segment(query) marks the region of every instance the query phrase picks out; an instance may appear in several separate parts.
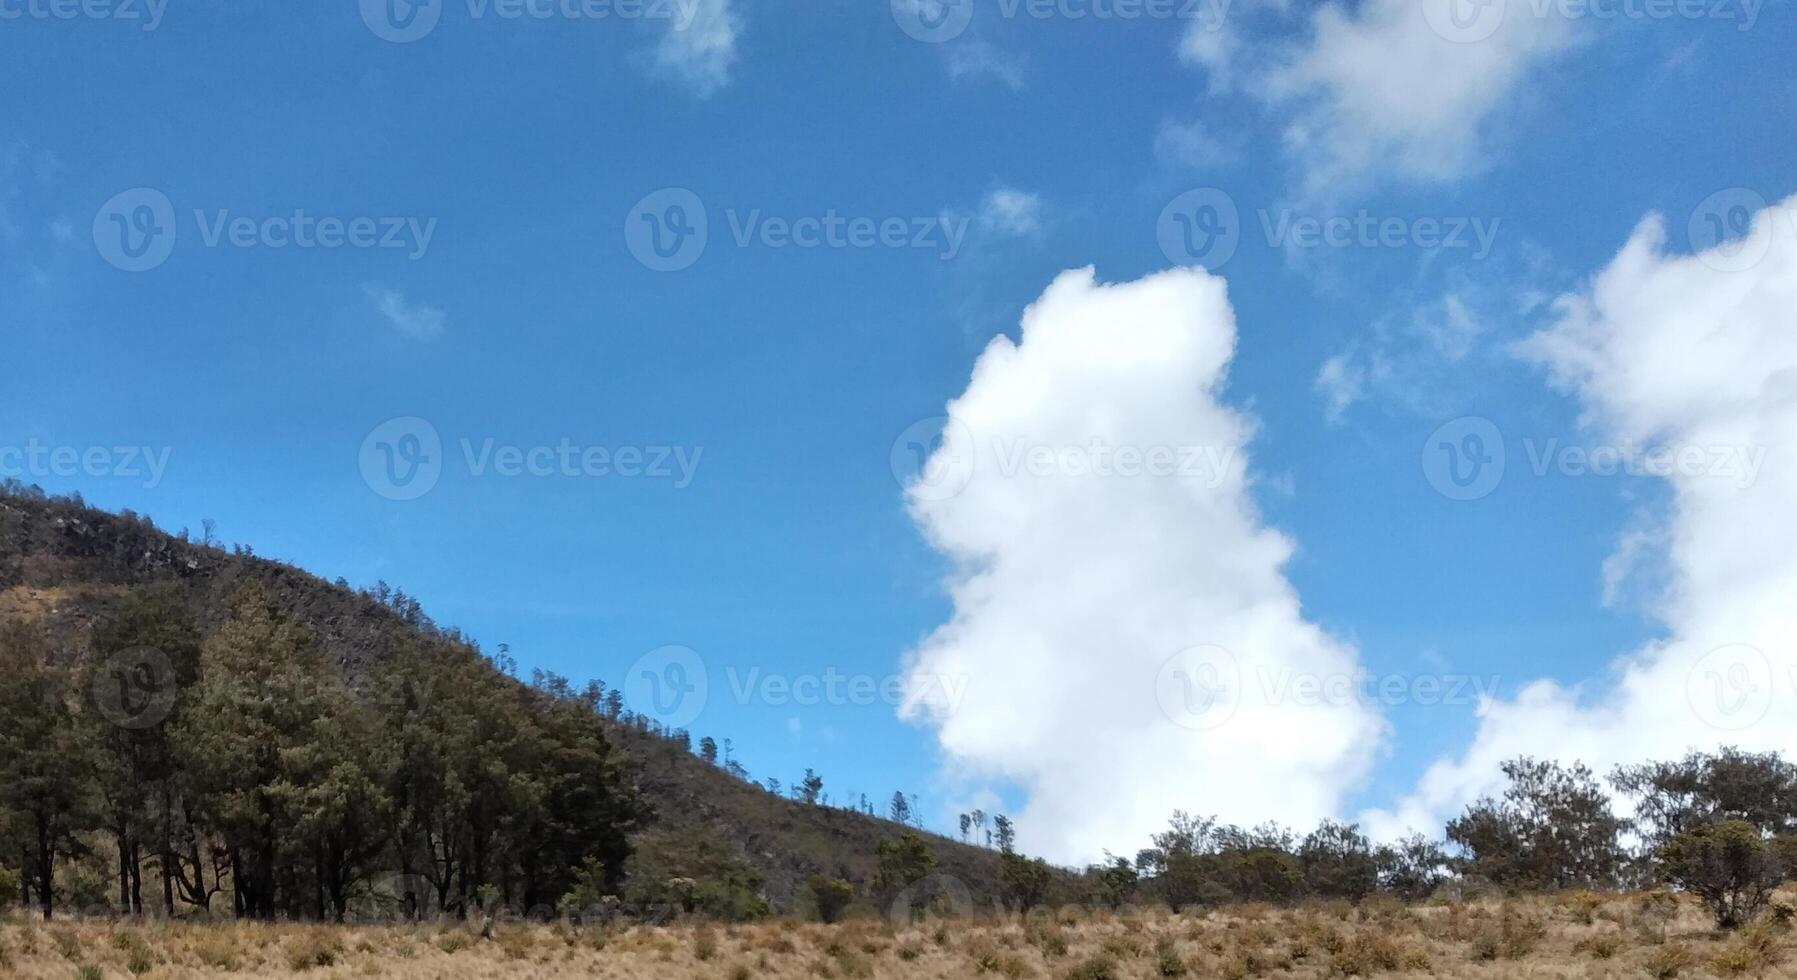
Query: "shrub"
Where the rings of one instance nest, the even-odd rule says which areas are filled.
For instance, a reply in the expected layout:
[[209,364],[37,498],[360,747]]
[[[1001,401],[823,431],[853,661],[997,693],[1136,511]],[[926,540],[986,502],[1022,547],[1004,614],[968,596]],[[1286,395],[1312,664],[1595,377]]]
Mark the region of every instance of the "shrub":
[[1064,974],[1065,980],[1122,980],[1122,974],[1113,958],[1101,954],[1084,959]]
[[1712,911],[1719,929],[1735,929],[1751,920],[1763,906],[1782,877],[1782,869],[1772,847],[1752,824],[1742,820],[1728,820],[1698,826],[1680,833],[1656,850],[1659,877],[1700,897]]
[[1645,961],[1644,968],[1649,976],[1657,980],[1671,980],[1693,964],[1695,957],[1690,948],[1681,944],[1667,944],[1655,948]]
[[815,902],[820,920],[825,923],[834,923],[839,921],[854,897],[854,887],[845,880],[820,875],[809,878],[807,885]]
[[1575,951],[1586,953],[1595,959],[1602,960],[1612,959],[1620,950],[1622,945],[1622,938],[1614,932],[1604,932],[1586,938],[1576,943],[1574,947]]
[[1186,964],[1179,955],[1174,943],[1169,939],[1161,939],[1155,946],[1155,971],[1158,976],[1167,978],[1183,976],[1187,971]]
[[296,972],[301,972],[314,968],[333,966],[342,952],[337,942],[322,931],[308,931],[298,937],[288,951],[288,964]]

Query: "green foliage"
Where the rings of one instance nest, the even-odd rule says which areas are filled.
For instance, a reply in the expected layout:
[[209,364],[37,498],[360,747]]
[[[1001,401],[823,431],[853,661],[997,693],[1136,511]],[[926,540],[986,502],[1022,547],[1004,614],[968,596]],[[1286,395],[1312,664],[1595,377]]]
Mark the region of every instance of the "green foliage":
[[1089,867],[1086,874],[1095,881],[1099,901],[1111,908],[1118,908],[1133,898],[1139,881],[1139,872],[1126,858],[1107,855],[1107,864]]
[[53,915],[59,861],[85,852],[81,835],[99,823],[98,800],[92,780],[79,777],[95,768],[97,756],[91,729],[80,714],[81,701],[74,671],[52,663],[47,639],[40,625],[16,619],[0,626],[0,718],[8,719],[0,728],[0,787],[4,787],[0,821],[18,841],[25,873],[46,920]]
[[1001,896],[1006,906],[1020,912],[1027,912],[1041,904],[1046,897],[1052,877],[1050,868],[1043,860],[1026,858],[1007,850],[1001,853],[999,874]]
[[1379,865],[1369,840],[1353,825],[1325,821],[1300,844],[1297,856],[1301,867],[1305,889],[1311,895],[1326,898],[1341,898],[1357,901],[1372,893],[1378,885]]
[[854,889],[852,884],[842,879],[819,875],[814,875],[807,880],[807,887],[813,898],[820,920],[825,923],[833,923],[838,922],[854,898]]
[[651,914],[672,910],[688,914],[699,914],[726,921],[746,921],[771,915],[771,908],[762,892],[763,878],[755,867],[717,838],[699,834],[655,834],[647,835],[632,860],[632,871],[624,894],[626,906],[636,913]]
[[1461,871],[1510,888],[1541,890],[1612,885],[1627,862],[1618,840],[1626,823],[1611,812],[1608,796],[1583,764],[1568,766],[1524,757],[1505,762],[1501,767],[1510,784],[1501,799],[1481,798],[1447,826],[1447,838],[1468,852]]
[[1637,827],[1650,844],[1659,846],[1686,829],[1723,820],[1744,820],[1766,835],[1797,833],[1797,767],[1773,752],[1755,753],[1725,747],[1713,754],[1693,751],[1681,760],[1648,762],[1616,768],[1609,779],[1616,788],[1636,801]]
[[[906,831],[896,838],[882,839],[876,846],[877,866],[872,886],[883,902],[890,903],[899,898],[911,886],[928,876],[937,863],[935,854],[919,835]],[[911,900],[912,908],[906,911],[915,911],[921,896],[912,895]]]
[[1772,847],[1753,824],[1744,820],[1727,820],[1686,828],[1658,848],[1655,855],[1661,879],[1700,897],[1713,912],[1718,928],[1732,929],[1747,923],[1764,905],[1784,874]]

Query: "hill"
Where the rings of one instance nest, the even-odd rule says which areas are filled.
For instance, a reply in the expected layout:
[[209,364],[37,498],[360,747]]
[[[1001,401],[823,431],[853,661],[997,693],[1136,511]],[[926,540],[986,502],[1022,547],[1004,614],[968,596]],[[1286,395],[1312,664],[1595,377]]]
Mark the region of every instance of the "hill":
[[[487,658],[459,631],[434,624],[416,601],[383,585],[369,591],[326,581],[292,565],[161,530],[140,514],[99,512],[76,499],[48,498],[33,489],[12,485],[0,492],[0,624],[30,621],[48,633],[50,657],[74,666],[95,657],[99,637],[123,614],[133,593],[156,585],[176,592],[203,636],[231,621],[235,602],[247,587],[258,586],[281,616],[306,629],[358,699],[372,697],[378,668],[398,647],[410,645],[449,661],[476,663],[497,682],[520,690],[570,688],[564,680],[537,676],[529,683],[515,678],[505,658]],[[685,732],[664,732],[646,718],[614,708],[597,712],[630,780],[654,814],[629,837],[636,851],[629,868],[635,878],[693,878],[701,871],[743,877],[778,910],[802,910],[807,876],[820,874],[848,879],[866,896],[874,873],[876,845],[908,828],[852,810],[787,800],[692,754]],[[934,834],[922,833],[937,861],[937,871],[962,883],[975,895],[991,895],[997,885],[997,854]]]

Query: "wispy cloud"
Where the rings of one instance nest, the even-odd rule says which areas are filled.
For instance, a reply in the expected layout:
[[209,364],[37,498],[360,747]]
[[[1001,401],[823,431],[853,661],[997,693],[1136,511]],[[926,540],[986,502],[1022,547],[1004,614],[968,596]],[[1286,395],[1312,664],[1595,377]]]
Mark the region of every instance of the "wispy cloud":
[[957,80],[990,78],[1016,91],[1024,86],[1027,61],[1021,53],[1008,51],[980,38],[965,37],[946,45],[945,57],[950,78]]
[[982,205],[979,217],[981,228],[987,232],[1008,237],[1027,238],[1039,236],[1044,226],[1044,206],[1039,195],[1010,188],[998,188],[989,193]]
[[443,333],[446,321],[446,312],[426,305],[409,302],[401,291],[373,283],[364,284],[364,291],[375,307],[393,327],[409,337],[422,340],[435,338]]
[[684,87],[701,99],[709,97],[728,85],[738,58],[737,41],[741,28],[741,18],[733,8],[731,0],[687,0],[692,4],[690,17],[674,20],[653,50],[651,63],[654,73]]

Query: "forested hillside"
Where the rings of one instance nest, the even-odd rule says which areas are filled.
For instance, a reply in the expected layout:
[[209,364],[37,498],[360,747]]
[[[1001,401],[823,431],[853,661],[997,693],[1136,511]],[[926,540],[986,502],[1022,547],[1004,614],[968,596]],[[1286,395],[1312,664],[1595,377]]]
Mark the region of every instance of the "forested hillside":
[[421,915],[491,906],[544,910],[571,903],[646,913],[672,908],[736,917],[814,906],[812,879],[846,882],[854,902],[875,905],[890,898],[876,883],[878,847],[911,832],[930,855],[924,863],[980,894],[997,888],[999,855],[851,809],[781,796],[718,763],[711,734],[695,755],[691,733],[665,730],[629,710],[612,687],[539,674],[521,680],[507,655],[488,656],[455,629],[434,625],[415,600],[383,584],[361,591],[213,541],[212,532],[170,534],[131,512],[113,515],[13,484],[0,493],[0,668],[8,676],[0,712],[15,721],[0,732],[0,875],[19,874],[18,893],[41,905],[335,919],[375,900]]

